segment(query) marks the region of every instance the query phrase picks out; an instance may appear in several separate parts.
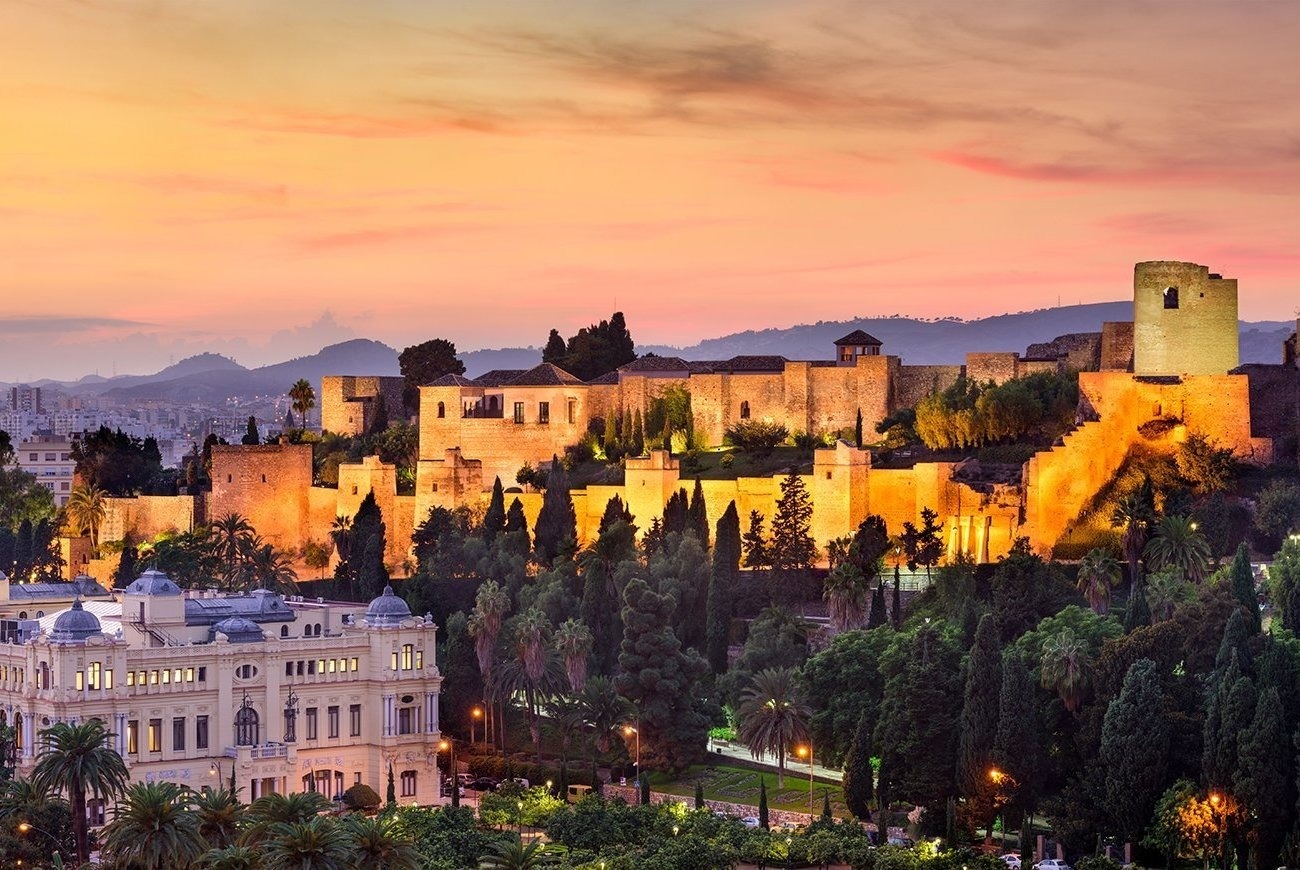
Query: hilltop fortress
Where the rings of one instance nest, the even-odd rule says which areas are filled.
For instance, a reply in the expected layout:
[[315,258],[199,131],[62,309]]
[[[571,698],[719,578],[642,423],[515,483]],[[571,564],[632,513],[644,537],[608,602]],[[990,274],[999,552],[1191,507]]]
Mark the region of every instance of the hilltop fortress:
[[[894,531],[929,507],[942,519],[949,559],[961,553],[979,562],[997,559],[1021,536],[1048,554],[1119,468],[1145,422],[1165,420],[1174,443],[1196,432],[1257,466],[1294,454],[1297,435],[1297,360],[1295,335],[1288,340],[1281,364],[1238,367],[1237,283],[1192,263],[1157,261],[1134,266],[1134,322],[1105,323],[1101,332],[1066,336],[1019,352],[968,352],[965,365],[909,366],[860,329],[839,340],[827,360],[797,361],[778,356],[740,356],[715,362],[646,356],[588,383],[547,362],[526,371],[494,371],[473,379],[450,374],[420,389],[418,462],[414,495],[397,495],[396,469],[375,457],[340,466],[338,489],[312,486],[310,445],[228,446],[212,451],[212,492],[197,503],[191,496],[112,500],[102,538],[145,537],[237,511],[278,548],[299,548],[306,540],[326,541],[335,516],[351,516],[367,493],[374,491],[388,530],[388,561],[400,574],[414,528],[433,507],[479,506],[497,475],[508,488],[523,465],[544,465],[609,415],[642,411],[669,386],[688,389],[696,441],[719,446],[728,427],[745,419],[780,423],[794,433],[835,435],[853,429],[860,413],[863,431],[960,378],[998,383],[1042,371],[1078,370],[1080,397],[1075,428],[1024,464],[1018,480],[981,479],[976,462],[919,462],[908,467],[872,467],[871,453],[842,441],[814,453],[812,474],[803,478],[813,502],[812,532],[819,545],[851,531],[867,514],[880,514]],[[678,488],[693,486],[675,457],[660,449],[625,460],[624,483],[573,490],[579,537],[590,542],[609,498],[621,497],[643,531]],[[326,377],[321,390],[322,419],[330,430],[353,435],[371,425],[380,402],[395,419],[400,408],[401,378]],[[754,510],[772,518],[782,476],[702,481],[710,519],[714,523],[733,499],[743,516]],[[541,493],[518,492],[531,523],[540,509]]]

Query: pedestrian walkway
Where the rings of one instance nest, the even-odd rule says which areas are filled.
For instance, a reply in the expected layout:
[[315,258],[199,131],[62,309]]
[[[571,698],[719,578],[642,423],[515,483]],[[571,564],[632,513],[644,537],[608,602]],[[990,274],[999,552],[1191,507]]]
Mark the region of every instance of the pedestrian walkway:
[[[760,764],[774,771],[779,767],[776,755],[762,754],[755,758],[747,746],[729,741],[716,741],[710,738],[707,748],[709,755],[738,759]],[[816,779],[842,782],[843,776],[842,770],[828,768],[814,762],[813,767],[813,774]],[[796,757],[786,757],[786,776],[798,776],[801,772],[806,778],[809,768],[808,763]]]

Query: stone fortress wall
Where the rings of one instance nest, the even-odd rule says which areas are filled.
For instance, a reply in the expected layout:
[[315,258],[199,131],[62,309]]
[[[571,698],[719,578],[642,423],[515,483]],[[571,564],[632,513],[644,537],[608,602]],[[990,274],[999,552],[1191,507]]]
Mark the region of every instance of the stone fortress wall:
[[[510,488],[521,464],[545,462],[586,433],[590,420],[623,410],[643,409],[669,385],[689,387],[697,434],[704,443],[720,443],[725,428],[741,418],[779,422],[794,432],[835,432],[852,427],[859,408],[868,434],[882,417],[966,376],[995,382],[1094,360],[1098,369],[1080,373],[1080,423],[1055,446],[1036,454],[1024,467],[1019,485],[966,481],[961,463],[920,463],[908,468],[871,468],[869,454],[843,443],[815,453],[813,473],[803,478],[813,500],[812,530],[819,546],[848,532],[869,513],[881,514],[894,532],[928,506],[941,516],[949,557],[961,553],[981,562],[999,558],[1019,535],[1046,554],[1115,472],[1146,421],[1171,418],[1174,440],[1199,432],[1250,463],[1268,464],[1279,428],[1284,433],[1294,416],[1260,428],[1265,417],[1251,408],[1263,395],[1247,373],[1236,373],[1236,284],[1191,263],[1138,263],[1134,283],[1136,323],[1105,323],[1101,335],[1065,336],[1026,353],[970,353],[965,366],[905,366],[893,355],[864,355],[847,362],[793,362],[771,357],[745,358],[748,370],[630,372],[592,384],[568,382],[491,386],[461,378],[422,388],[416,495],[396,496],[395,470],[373,458],[340,468],[339,490],[312,488],[309,446],[217,447],[214,452],[209,518],[237,510],[278,547],[296,547],[309,538],[325,542],[334,516],[351,516],[372,488],[389,529],[388,559],[396,568],[406,556],[412,530],[434,506],[482,505],[495,476]],[[677,489],[692,490],[695,481],[681,478],[677,462],[661,450],[627,460],[623,486],[594,486],[572,492],[582,543],[593,540],[607,501],[617,494],[645,530]],[[745,526],[752,510],[773,518],[783,476],[702,481],[711,525],[734,499]],[[507,494],[520,499],[531,524],[541,507],[539,492]],[[148,524],[151,514],[123,507],[119,526]],[[1165,308],[1165,289],[1177,285],[1179,308]],[[1147,368],[1134,372],[1130,360]]]
[[402,402],[403,378],[384,376],[348,376],[338,375],[322,377],[320,393],[321,426],[323,430],[346,436],[356,436],[369,431],[374,424],[379,401],[383,401],[389,421],[403,420],[406,416]]

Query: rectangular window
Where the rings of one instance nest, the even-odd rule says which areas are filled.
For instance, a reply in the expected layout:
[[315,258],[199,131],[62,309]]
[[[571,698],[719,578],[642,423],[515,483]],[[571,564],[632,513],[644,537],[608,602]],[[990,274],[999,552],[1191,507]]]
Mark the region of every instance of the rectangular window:
[[293,672],[294,664],[292,661],[286,661],[285,666],[285,676],[293,676]]
[[513,405],[513,418],[515,424],[524,424],[524,402],[515,402]]
[[328,662],[328,673],[332,674],[336,672],[336,660],[330,659]]
[[151,670],[149,673],[149,681],[150,685],[158,685],[158,678],[159,672],[156,670]]
[[395,650],[391,656],[391,668],[394,672],[398,670],[398,654]]
[[315,660],[309,660],[306,662],[307,668],[307,675],[315,675],[316,672],[315,667]]
[[306,720],[306,740],[316,740],[318,737],[318,708],[314,707],[310,707],[305,710]]
[[162,723],[162,719],[150,719],[148,723],[148,730],[147,735],[149,752],[161,752],[162,748],[161,731]]
[[185,669],[185,681],[188,683],[193,683],[195,680],[195,673],[194,668],[190,667]]
[[412,644],[404,644],[401,649],[401,670],[411,670],[413,666],[413,652],[414,648]]
[[173,682],[178,684],[182,682],[182,670],[179,668],[173,670]]
[[423,663],[423,650],[416,650],[415,655],[415,670],[422,670],[424,666]]
[[340,727],[340,708],[337,706],[329,706],[327,709],[327,734],[329,738],[338,738]]
[[107,668],[104,672],[104,688],[111,691],[114,687],[114,672],[112,668]]
[[538,411],[538,422],[541,424],[549,424],[549,402],[539,402]]
[[571,398],[567,400],[567,422],[570,424],[576,424],[576,408],[577,400]]
[[206,667],[198,667],[197,672],[197,678],[198,682],[206,682]]
[[[135,685],[135,671],[128,671],[126,675],[126,686],[131,687]],[[109,673],[111,674],[111,670]]]
[[82,691],[84,688],[84,675],[83,671],[79,670],[75,672],[74,685],[76,691]]
[[403,735],[415,733],[413,725],[414,721],[414,708],[408,707],[403,707],[398,709],[398,733]]
[[417,772],[413,770],[402,771],[400,778],[401,784],[401,796],[406,797],[412,797],[416,795],[417,789]]
[[359,659],[356,657],[352,657],[350,660],[350,672],[357,672],[359,668]]
[[305,662],[303,660],[299,660],[296,664],[296,676],[303,676],[305,672],[304,670],[305,666]]
[[173,751],[185,751],[186,747],[186,721],[184,717],[173,717],[173,735],[172,739],[173,745]]
[[163,669],[161,672],[161,680],[162,684],[167,685],[170,683],[170,679],[171,671],[167,669]]
[[324,674],[326,670],[325,660],[321,659],[322,660],[318,660],[317,667],[317,672],[320,674]]
[[347,659],[343,658],[339,658],[337,661],[337,668],[340,673],[347,673]]
[[137,754],[139,751],[139,744],[138,735],[139,725],[138,720],[129,720],[127,724],[127,750],[128,754]]
[[361,736],[362,721],[361,704],[354,704],[349,707],[350,719],[350,736],[355,737]]
[[102,664],[98,662],[92,662],[87,666],[86,675],[86,684],[88,689],[93,690],[100,689]]
[[146,676],[147,676],[146,671],[142,670],[137,673],[137,677],[136,681],[137,685],[143,686],[147,683]]
[[207,749],[209,745],[208,734],[208,722],[209,720],[207,715],[200,715],[196,717],[196,739],[195,741],[196,749]]

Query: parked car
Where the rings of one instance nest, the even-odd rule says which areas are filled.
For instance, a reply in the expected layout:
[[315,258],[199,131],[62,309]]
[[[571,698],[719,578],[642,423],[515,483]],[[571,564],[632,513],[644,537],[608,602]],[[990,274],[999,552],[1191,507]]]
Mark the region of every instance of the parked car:
[[1007,853],[998,857],[1007,865],[1008,870],[1021,870],[1021,859],[1018,853]]
[[1063,860],[1047,858],[1049,859],[1044,859],[1033,865],[1033,870],[1072,870],[1071,866]]
[[904,836],[890,836],[887,840],[887,845],[905,848],[911,848],[915,846],[915,842],[912,838]]
[[488,791],[495,791],[498,786],[497,780],[487,777],[480,777],[469,782],[468,788],[479,792]]
[[469,786],[476,778],[473,774],[467,773],[458,773],[456,777],[458,783],[463,787]]
[[742,824],[749,828],[756,828],[760,827],[760,820],[756,817],[752,816],[750,817],[745,817],[741,819]]

